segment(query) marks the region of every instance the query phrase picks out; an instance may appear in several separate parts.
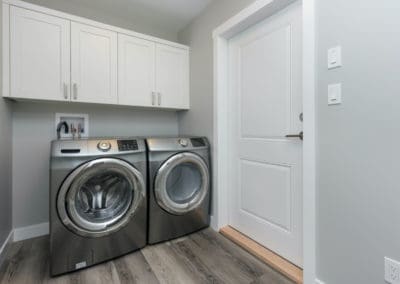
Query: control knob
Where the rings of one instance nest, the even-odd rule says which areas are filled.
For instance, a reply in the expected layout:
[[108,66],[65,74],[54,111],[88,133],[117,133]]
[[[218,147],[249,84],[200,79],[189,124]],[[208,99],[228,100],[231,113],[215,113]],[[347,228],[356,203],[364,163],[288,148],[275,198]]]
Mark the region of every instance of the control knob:
[[107,141],[100,141],[97,145],[98,149],[104,152],[106,152],[110,150],[111,148],[111,143]]
[[188,140],[186,139],[179,139],[178,143],[183,147],[187,147],[188,145]]

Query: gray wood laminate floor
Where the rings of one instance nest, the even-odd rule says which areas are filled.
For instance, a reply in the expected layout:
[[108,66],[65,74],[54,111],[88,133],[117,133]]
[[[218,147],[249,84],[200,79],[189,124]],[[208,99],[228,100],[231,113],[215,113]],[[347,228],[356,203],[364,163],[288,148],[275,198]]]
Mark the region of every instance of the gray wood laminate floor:
[[48,237],[41,237],[12,244],[8,250],[4,261],[0,268],[0,283],[91,283],[170,283],[174,284],[205,283],[253,283],[292,284],[292,282],[211,229],[207,229],[180,239],[144,248],[140,251],[79,271],[54,278],[49,277]]

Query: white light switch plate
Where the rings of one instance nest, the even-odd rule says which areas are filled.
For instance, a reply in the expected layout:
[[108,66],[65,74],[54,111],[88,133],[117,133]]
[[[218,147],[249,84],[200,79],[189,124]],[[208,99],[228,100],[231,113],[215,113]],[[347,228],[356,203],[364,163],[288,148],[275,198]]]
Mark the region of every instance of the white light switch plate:
[[328,50],[328,69],[332,69],[334,68],[341,67],[342,65],[342,57],[341,46],[337,46],[329,49]]
[[340,83],[338,84],[332,84],[328,85],[328,105],[334,105],[341,104],[342,102],[341,84]]

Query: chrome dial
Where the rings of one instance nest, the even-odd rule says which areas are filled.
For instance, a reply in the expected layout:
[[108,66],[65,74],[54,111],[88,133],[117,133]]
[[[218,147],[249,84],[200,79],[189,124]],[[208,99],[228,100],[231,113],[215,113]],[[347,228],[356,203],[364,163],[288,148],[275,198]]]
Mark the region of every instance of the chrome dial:
[[111,148],[111,143],[107,141],[100,141],[97,145],[98,149],[104,152],[106,152],[110,150]]
[[179,139],[178,142],[182,147],[187,147],[189,142],[188,141],[187,139]]

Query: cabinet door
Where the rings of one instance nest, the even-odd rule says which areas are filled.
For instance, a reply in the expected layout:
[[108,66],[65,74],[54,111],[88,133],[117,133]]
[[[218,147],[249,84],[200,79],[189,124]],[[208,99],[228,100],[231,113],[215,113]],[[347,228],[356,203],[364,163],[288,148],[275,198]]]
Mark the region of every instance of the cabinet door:
[[157,104],[162,107],[181,109],[189,109],[189,54],[188,50],[173,47],[161,44],[156,44],[156,89],[158,93],[158,100]]
[[20,8],[11,6],[10,11],[10,84],[11,88],[10,93],[10,97],[61,101],[70,100],[70,21]]
[[111,31],[73,22],[71,24],[71,63],[72,101],[111,104],[116,104],[118,100],[117,89],[117,33]]
[[153,106],[156,104],[155,83],[155,43],[153,42],[137,38],[118,34],[118,98],[119,104],[125,105],[144,106]]

